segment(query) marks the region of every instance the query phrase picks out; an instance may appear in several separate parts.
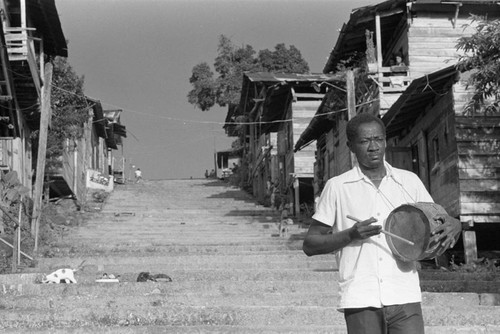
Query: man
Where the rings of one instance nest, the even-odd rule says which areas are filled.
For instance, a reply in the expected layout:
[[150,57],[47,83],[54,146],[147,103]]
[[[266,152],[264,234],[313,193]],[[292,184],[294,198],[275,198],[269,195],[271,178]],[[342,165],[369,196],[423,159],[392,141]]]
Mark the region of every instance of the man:
[[[335,252],[339,270],[339,284],[341,297],[339,310],[343,312],[349,334],[367,333],[372,334],[424,334],[424,326],[421,307],[421,294],[418,275],[414,262],[403,262],[396,259],[392,254],[384,236],[380,233],[386,219],[392,210],[403,204],[419,202],[434,202],[417,175],[410,172],[392,167],[384,159],[386,145],[384,124],[379,118],[368,113],[362,113],[351,119],[347,125],[347,145],[357,158],[357,164],[349,171],[328,181],[320,197],[312,223],[304,240],[303,249],[308,256]],[[444,250],[454,246],[461,230],[461,225],[459,221],[447,215],[440,215],[434,218],[443,222],[433,232],[434,238],[440,242]],[[360,223],[346,217],[348,215],[358,218]]]

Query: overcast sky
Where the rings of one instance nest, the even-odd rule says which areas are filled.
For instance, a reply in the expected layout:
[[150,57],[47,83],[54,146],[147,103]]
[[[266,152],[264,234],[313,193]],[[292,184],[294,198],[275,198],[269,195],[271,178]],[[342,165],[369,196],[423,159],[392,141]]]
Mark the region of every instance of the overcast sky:
[[367,0],[196,0],[56,0],[63,31],[68,42],[69,61],[79,76],[85,76],[85,92],[87,96],[101,101],[105,109],[123,109],[122,122],[129,132],[123,146],[124,156],[128,159],[127,164],[140,167],[146,179],[203,178],[205,170],[214,168],[214,151],[228,149],[235,138],[228,138],[222,128],[227,109],[218,107],[204,113],[189,104],[186,97],[191,87],[189,80],[193,66],[201,62],[212,64],[217,54],[218,37],[223,33],[237,45],[251,44],[256,51],[267,49],[273,50],[276,44],[296,45],[309,65],[312,73],[321,73],[327,58],[338,37],[338,31],[347,20],[352,9],[380,2]]

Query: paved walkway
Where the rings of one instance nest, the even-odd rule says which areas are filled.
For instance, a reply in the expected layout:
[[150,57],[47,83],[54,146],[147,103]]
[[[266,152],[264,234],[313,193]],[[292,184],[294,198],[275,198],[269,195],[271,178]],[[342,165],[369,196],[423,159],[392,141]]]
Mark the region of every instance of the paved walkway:
[[[37,273],[3,277],[3,294],[0,304],[0,324],[7,332],[58,333],[345,333],[343,316],[335,308],[338,298],[334,260],[331,254],[309,258],[301,252],[302,237],[305,231],[295,224],[288,238],[278,237],[277,213],[256,203],[250,195],[221,181],[204,180],[167,180],[117,186],[100,213],[90,214],[84,224],[67,235],[57,246],[56,257],[40,259],[37,271],[47,273],[60,268],[77,266],[84,260],[83,269],[75,273],[78,284],[33,284]],[[440,294],[424,293],[424,308],[427,333],[500,333],[500,307],[481,306],[478,294]],[[173,282],[135,282],[140,272],[161,273],[171,277]],[[96,283],[96,279],[105,273],[120,276],[120,283]]]

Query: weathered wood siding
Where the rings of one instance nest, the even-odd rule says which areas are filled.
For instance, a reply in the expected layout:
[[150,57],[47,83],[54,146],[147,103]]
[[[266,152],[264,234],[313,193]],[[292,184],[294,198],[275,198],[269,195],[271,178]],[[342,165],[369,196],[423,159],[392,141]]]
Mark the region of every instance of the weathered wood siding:
[[475,117],[465,116],[456,116],[456,134],[459,160],[460,198],[462,220],[478,223],[500,223],[500,116],[493,116],[480,115]]
[[440,13],[419,11],[416,16],[413,18],[408,30],[408,57],[410,69],[410,75],[413,79],[418,78],[435,71],[449,66],[457,62],[460,53],[456,50],[456,45],[459,37],[470,34],[474,31],[470,28],[464,28],[464,25],[470,23],[469,12],[461,12],[454,26],[449,13]]
[[300,177],[313,177],[315,156],[315,145],[314,143],[293,154],[293,147],[309,124],[311,120],[314,116],[322,100],[298,100],[292,104],[293,112],[293,129],[292,127],[293,137],[292,150],[288,152],[288,155],[293,155],[293,173]]
[[[445,208],[451,216],[458,216],[460,212],[459,202],[458,165],[457,151],[454,130],[454,106],[453,93],[451,92],[443,96],[426,110],[423,117],[416,122],[409,133],[398,139],[397,146],[402,147],[418,146],[418,156],[420,167],[418,173],[423,182],[427,187],[434,200]],[[388,145],[395,145],[391,141]]]
[[85,140],[82,139],[75,142],[73,141],[67,140],[63,152],[63,162],[62,175],[68,186],[76,197],[78,201],[85,201],[86,191],[86,163],[85,159],[86,153]]

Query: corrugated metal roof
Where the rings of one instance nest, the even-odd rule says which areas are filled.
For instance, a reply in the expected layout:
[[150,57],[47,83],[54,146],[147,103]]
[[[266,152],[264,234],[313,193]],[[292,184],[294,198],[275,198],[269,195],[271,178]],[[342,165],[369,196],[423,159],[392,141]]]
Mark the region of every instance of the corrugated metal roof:
[[366,50],[366,41],[365,30],[375,31],[375,13],[387,13],[381,21],[381,28],[382,46],[392,37],[392,32],[398,24],[405,13],[407,0],[390,0],[378,4],[358,8],[352,10],[349,21],[342,26],[339,36],[323,70],[324,73],[328,73],[335,72],[338,64],[342,60],[351,57],[359,58],[359,54],[364,55]]
[[[229,108],[224,127],[227,133],[232,126],[230,122],[235,122],[236,118],[243,115],[250,118],[246,121],[251,121],[253,116],[251,112],[257,104],[263,103],[266,111],[260,121],[269,122],[276,120],[281,119],[286,104],[290,102],[291,87],[293,88],[297,96],[303,98],[307,95],[300,95],[303,93],[314,93],[313,83],[319,84],[325,82],[339,85],[343,83],[344,79],[338,75],[317,73],[314,74],[280,73],[264,72],[248,72],[243,74],[243,81],[239,106],[233,108]],[[279,124],[265,125],[267,131],[273,132]],[[267,90],[265,94],[266,101],[262,100],[260,95],[263,90]],[[313,94],[308,94],[312,97]]]
[[249,81],[254,82],[267,82],[271,83],[282,82],[309,82],[328,81],[335,77],[331,75],[321,73],[317,74],[308,74],[286,73],[258,72],[254,72],[252,73],[245,73],[244,77],[248,78]]
[[386,126],[386,133],[388,138],[398,135],[401,130],[412,125],[419,116],[425,111],[425,107],[437,96],[445,93],[458,81],[459,73],[455,66],[451,66],[429,74],[417,79],[413,80],[406,90],[396,102],[391,107],[382,119]]

